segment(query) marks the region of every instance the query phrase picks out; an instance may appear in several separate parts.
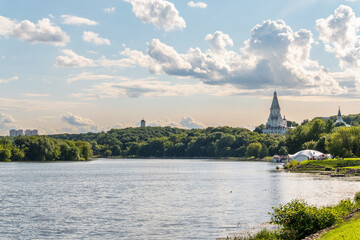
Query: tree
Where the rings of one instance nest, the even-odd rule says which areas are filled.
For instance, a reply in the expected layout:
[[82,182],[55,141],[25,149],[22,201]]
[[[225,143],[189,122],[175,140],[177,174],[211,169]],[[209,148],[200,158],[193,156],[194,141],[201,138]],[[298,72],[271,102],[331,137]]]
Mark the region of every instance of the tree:
[[246,149],[246,156],[249,157],[253,157],[258,158],[260,154],[262,146],[261,143],[257,142],[249,144],[247,148]]
[[262,124],[258,126],[254,129],[254,132],[262,134],[260,133],[263,133],[263,128],[264,130],[265,126],[266,125]]
[[261,149],[259,155],[260,158],[263,158],[267,156],[268,154],[268,149],[266,145],[265,144],[261,144]]
[[0,161],[9,161],[11,157],[11,151],[8,149],[0,149]]

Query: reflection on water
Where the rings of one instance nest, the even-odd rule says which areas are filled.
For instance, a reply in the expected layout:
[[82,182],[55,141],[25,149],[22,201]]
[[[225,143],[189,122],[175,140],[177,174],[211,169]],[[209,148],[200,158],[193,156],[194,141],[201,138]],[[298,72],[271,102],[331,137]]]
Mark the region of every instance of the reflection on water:
[[103,160],[88,162],[30,163],[0,163],[0,239],[160,239],[213,239],[260,227],[269,220],[268,212],[280,203],[285,203],[295,198],[302,198],[313,204],[323,205],[334,204],[345,198],[353,198],[355,192],[360,191],[360,182],[356,179],[344,178],[344,179],[293,173],[279,172],[275,170],[276,164],[261,162],[229,162],[198,160]]

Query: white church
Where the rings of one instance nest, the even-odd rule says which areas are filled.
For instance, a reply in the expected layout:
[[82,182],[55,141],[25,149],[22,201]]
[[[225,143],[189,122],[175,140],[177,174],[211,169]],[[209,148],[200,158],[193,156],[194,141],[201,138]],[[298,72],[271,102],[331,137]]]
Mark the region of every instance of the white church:
[[[266,134],[285,134],[289,128],[288,127],[286,118],[281,116],[280,107],[278,100],[276,91],[275,90],[270,110],[270,115],[268,118],[265,128],[263,129],[263,133]],[[335,122],[335,127],[345,126],[347,127],[351,126],[344,121],[343,121],[340,109],[340,106],[339,108],[337,118]]]
[[268,134],[284,134],[288,131],[287,122],[287,121],[284,115],[283,119],[280,112],[280,106],[278,100],[276,90],[274,93],[272,104],[270,110],[270,115],[267,121],[266,126],[263,130],[263,133]]

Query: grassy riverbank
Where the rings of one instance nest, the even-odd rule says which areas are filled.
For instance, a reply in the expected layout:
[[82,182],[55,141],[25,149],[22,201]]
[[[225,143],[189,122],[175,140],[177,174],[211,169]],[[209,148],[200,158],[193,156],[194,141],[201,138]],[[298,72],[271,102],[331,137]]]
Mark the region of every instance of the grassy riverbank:
[[337,205],[331,206],[319,207],[307,204],[304,200],[294,200],[284,205],[280,204],[278,207],[274,207],[271,216],[270,224],[271,223],[277,226],[277,230],[272,230],[264,229],[256,234],[247,236],[228,238],[225,239],[232,240],[298,240],[302,239],[309,240],[322,239],[320,240],[341,239],[345,239],[352,240],[359,239],[360,233],[360,192],[355,195],[354,201],[348,199],[340,201]]
[[293,172],[319,172],[323,174],[334,174],[336,169],[338,175],[353,176],[360,176],[360,158],[346,158],[342,159],[338,159],[318,160],[308,160],[301,162],[293,161],[289,164],[284,167]]
[[335,240],[342,239],[351,240],[355,240],[359,239],[360,233],[360,213],[357,213],[353,218],[347,221],[342,222],[336,225],[334,228],[320,236],[319,240]]

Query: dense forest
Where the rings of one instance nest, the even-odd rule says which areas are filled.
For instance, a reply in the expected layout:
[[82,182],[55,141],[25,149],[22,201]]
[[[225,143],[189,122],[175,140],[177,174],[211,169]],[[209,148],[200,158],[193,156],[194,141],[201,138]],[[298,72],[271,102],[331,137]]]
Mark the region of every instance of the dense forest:
[[299,125],[294,122],[290,123],[292,127],[285,135],[271,134],[261,134],[262,124],[253,131],[243,128],[220,127],[201,129],[183,129],[167,127],[154,127],[114,129],[107,132],[76,134],[63,134],[47,136],[8,138],[10,137],[0,138],[0,161],[43,160],[86,160],[90,157],[128,157],[203,158],[211,157],[218,158],[236,157],[240,158],[249,157],[262,158],[266,156],[283,155],[305,149],[314,149],[341,157],[360,157],[360,115],[350,115],[342,117],[352,127],[340,127],[334,126],[334,117],[326,118],[316,118],[310,121],[306,119]]
[[0,161],[44,161],[67,160],[73,161],[84,160],[88,160],[92,156],[92,152],[90,144],[86,142],[82,141],[77,141],[63,140],[42,136],[21,136],[16,138],[4,137],[0,139]]

